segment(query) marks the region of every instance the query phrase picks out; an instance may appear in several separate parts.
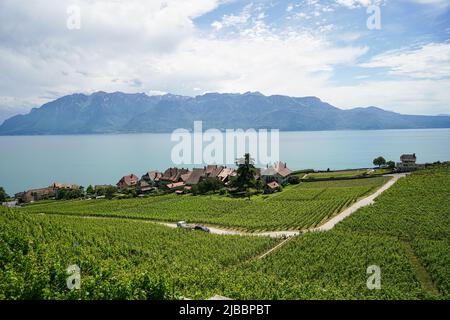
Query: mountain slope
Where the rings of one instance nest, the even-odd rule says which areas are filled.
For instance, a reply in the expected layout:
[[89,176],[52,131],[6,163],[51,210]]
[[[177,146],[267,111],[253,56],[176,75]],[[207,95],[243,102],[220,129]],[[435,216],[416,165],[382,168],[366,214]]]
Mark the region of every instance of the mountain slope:
[[78,134],[99,133],[162,132],[170,132],[178,128],[192,129],[194,121],[202,120],[204,128],[217,128],[221,129],[232,128],[273,128],[286,131],[323,130],[341,130],[350,129],[359,130],[382,129],[441,128],[450,128],[450,116],[424,116],[404,115],[383,110],[375,107],[341,110],[314,97],[299,98],[277,95],[265,96],[260,93],[230,94],[209,93],[201,96],[189,97],[168,94],[161,96],[148,96],[144,94],[134,94],[97,92],[91,95],[77,94],[66,96],[34,109],[28,114],[15,116],[5,121],[0,127],[0,135]]

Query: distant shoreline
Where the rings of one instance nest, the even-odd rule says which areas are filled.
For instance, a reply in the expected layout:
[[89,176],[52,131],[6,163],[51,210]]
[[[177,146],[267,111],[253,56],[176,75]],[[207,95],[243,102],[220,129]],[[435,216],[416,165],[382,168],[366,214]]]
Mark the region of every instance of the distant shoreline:
[[[37,134],[0,134],[0,137],[26,137],[49,136],[103,136],[126,135],[145,135],[149,134],[160,135],[165,135],[172,134],[172,131],[168,132],[110,132],[88,133],[59,133]],[[450,127],[440,127],[438,128],[401,128],[379,129],[347,129],[325,130],[280,130],[280,133],[305,133],[309,132],[313,133],[324,132],[324,133],[331,132],[367,132],[394,131],[398,131],[439,130],[450,130]],[[258,129],[277,130],[274,128],[256,128]],[[188,131],[193,132],[193,129],[187,129]],[[254,128],[242,129],[245,130],[252,129]],[[224,133],[224,130],[219,129]]]

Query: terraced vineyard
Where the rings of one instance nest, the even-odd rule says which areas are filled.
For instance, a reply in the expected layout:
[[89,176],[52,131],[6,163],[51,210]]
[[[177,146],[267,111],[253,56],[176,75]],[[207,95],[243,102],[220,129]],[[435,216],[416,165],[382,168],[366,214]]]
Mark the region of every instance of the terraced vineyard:
[[[312,233],[293,239],[277,251],[263,259],[249,262],[234,268],[226,273],[223,279],[223,295],[237,299],[418,299],[426,297],[426,293],[422,289],[406,256],[402,250],[400,241],[394,237],[384,236],[376,236],[351,232],[347,233],[331,231],[326,233]],[[367,286],[368,275],[367,268],[372,265],[379,266],[381,271],[381,290],[369,290]]]
[[[31,205],[25,210],[0,210],[0,298],[117,299],[136,299],[207,298],[217,293],[236,299],[450,299],[450,167],[439,167],[413,174],[400,180],[391,188],[379,197],[374,205],[363,208],[339,224],[331,231],[310,233],[294,238],[262,259],[257,259],[261,254],[278,244],[277,240],[261,237],[223,236],[172,229],[135,220],[28,214],[58,208],[60,213],[91,213],[98,206],[119,205],[122,212],[137,209],[136,202],[149,209],[153,206],[187,202],[193,206],[201,204],[201,197],[175,197],[169,196],[136,200],[51,203]],[[304,184],[300,187],[288,188],[282,193],[264,199],[258,198],[248,202],[263,205],[300,204],[323,200],[331,201],[341,193],[355,197],[371,191],[370,185],[359,185],[355,180],[344,186],[337,182]],[[70,291],[66,286],[66,267],[73,264],[79,265],[81,270],[81,289]],[[381,273],[381,289],[370,290],[367,286],[368,266],[379,266]],[[211,207],[226,213],[226,204],[230,210],[247,201],[212,197]]]
[[174,222],[181,220],[200,223],[219,225],[230,228],[255,231],[260,230],[283,230],[294,229],[299,230],[314,227],[329,219],[360,198],[374,191],[389,180],[389,178],[380,177],[368,179],[358,180],[305,183],[297,186],[291,187],[280,193],[272,195],[266,198],[258,197],[248,200],[214,196],[178,196],[174,195],[158,196],[141,199],[111,200],[95,200],[48,202],[41,205],[37,204],[26,207],[22,210],[31,213],[49,213],[96,216],[113,216],[118,217],[147,219]]
[[[8,212],[0,206],[0,300],[5,299],[165,299],[178,298],[183,294],[192,298],[199,297],[204,298],[216,294],[216,284],[220,271],[251,258],[274,245],[276,240],[259,237],[221,236],[182,230],[175,230],[153,224],[117,219],[88,219],[79,217],[32,215],[16,212]],[[66,283],[68,276],[65,269],[74,264],[78,265],[81,271],[81,283],[80,290],[68,290]]]
[[[236,298],[319,299],[323,298],[334,299],[344,298],[373,299],[423,299],[427,298],[450,299],[450,167],[446,166],[418,172],[400,180],[391,188],[381,195],[373,206],[364,207],[338,225],[330,232],[309,234],[293,239],[280,249],[261,261],[253,261],[239,266],[228,273],[229,281],[239,282],[238,286],[233,284],[224,289],[223,294]],[[366,286],[367,275],[366,270],[369,265],[376,265],[380,267],[382,278],[382,290],[369,290]]]
[[399,180],[397,184],[380,197],[375,206],[364,208],[340,225],[338,225],[338,229],[347,232],[363,232],[377,235],[387,235],[394,236],[410,245],[442,294],[450,299],[450,167],[446,166],[417,172],[407,178]]

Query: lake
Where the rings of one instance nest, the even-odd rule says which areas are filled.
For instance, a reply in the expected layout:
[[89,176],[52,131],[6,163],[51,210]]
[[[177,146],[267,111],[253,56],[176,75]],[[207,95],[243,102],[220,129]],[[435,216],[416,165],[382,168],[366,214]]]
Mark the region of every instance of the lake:
[[[34,136],[0,136],[0,184],[10,194],[33,188],[47,186],[54,182],[75,183],[85,186],[92,184],[114,184],[124,175],[134,173],[139,176],[150,170],[163,170],[173,165],[171,158],[171,150],[176,143],[171,141],[171,134],[119,134],[113,135]],[[388,160],[398,161],[402,153],[416,153],[419,163],[450,160],[450,129],[423,129],[419,130],[342,131],[310,132],[280,132],[280,159],[286,162],[291,169],[339,169],[371,167],[373,158],[382,155]]]

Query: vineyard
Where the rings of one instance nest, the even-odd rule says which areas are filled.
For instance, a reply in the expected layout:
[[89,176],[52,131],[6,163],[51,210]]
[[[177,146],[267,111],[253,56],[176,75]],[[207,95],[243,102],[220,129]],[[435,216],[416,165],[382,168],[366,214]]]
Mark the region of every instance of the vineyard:
[[242,229],[253,231],[278,230],[299,230],[314,227],[326,221],[353,203],[358,199],[374,191],[389,180],[390,178],[381,177],[369,179],[346,181],[335,181],[307,183],[288,188],[280,193],[265,197],[255,197],[250,200],[244,199],[234,199],[217,196],[182,196],[172,195],[156,196],[140,199],[63,201],[39,203],[25,207],[23,211],[30,213],[49,213],[97,216],[112,216],[126,218],[135,218],[174,222],[182,220],[199,223],[219,225],[227,228]]
[[[198,297],[204,298],[216,294],[215,282],[220,271],[251,258],[276,244],[276,240],[259,237],[220,236],[182,230],[173,230],[160,225],[117,219],[88,219],[79,217],[32,215],[15,212],[8,212],[0,208],[0,299],[167,299],[180,298],[182,294],[193,298]],[[68,276],[66,272],[67,266],[77,264],[81,271],[81,283],[80,290],[69,290],[66,284]]]
[[[233,298],[310,299],[450,299],[450,167],[446,166],[415,173],[398,181],[394,186],[377,198],[375,205],[364,208],[345,220],[330,232],[307,234],[291,241],[285,246],[263,260],[250,262],[233,269],[228,276],[241,284],[227,287],[223,293]],[[382,273],[382,290],[369,290],[366,286],[367,275],[366,268],[371,265],[378,265]]]
[[416,255],[423,263],[435,284],[442,293],[450,298],[450,166],[438,168],[417,172],[407,178],[399,180],[395,186],[384,193],[377,201],[376,205],[364,208],[337,227],[339,230],[370,233],[376,235],[389,235],[394,236],[411,245]]
[[[353,233],[345,233],[332,231],[328,233],[311,233],[291,240],[284,247],[263,259],[246,263],[229,271],[223,283],[232,283],[223,290],[224,295],[237,299],[415,299],[424,298],[425,294],[421,289],[407,258],[403,252],[399,241],[392,237]],[[371,265],[378,265],[382,272],[382,290],[369,290],[366,285],[368,277],[366,270]]]
[[[253,228],[274,228],[299,225],[302,217],[304,225],[313,225],[334,211],[371,192],[387,180],[380,178],[357,180],[304,183],[267,197],[255,197],[251,201],[218,197],[164,196],[142,199],[118,200],[50,202],[34,204],[20,210],[0,209],[0,299],[177,299],[183,297],[204,299],[219,294],[235,299],[450,299],[450,167],[444,166],[415,173],[398,181],[377,199],[374,205],[361,209],[329,231],[308,233],[291,239],[283,246],[261,259],[260,255],[276,245],[281,241],[264,237],[224,236],[169,228],[142,221],[116,217],[138,217],[170,221],[178,219],[175,208],[182,210],[183,217],[234,226]],[[68,290],[66,283],[68,265],[79,265],[81,272],[81,286],[79,290]],[[372,290],[367,287],[369,265],[379,267],[381,274],[381,288]],[[313,216],[313,203],[317,211],[324,210],[326,216]],[[109,215],[117,218],[100,217],[92,220],[91,215]],[[226,217],[236,219],[228,222]],[[276,215],[269,210],[278,210]]]

